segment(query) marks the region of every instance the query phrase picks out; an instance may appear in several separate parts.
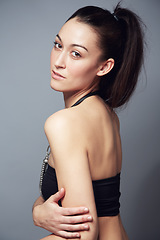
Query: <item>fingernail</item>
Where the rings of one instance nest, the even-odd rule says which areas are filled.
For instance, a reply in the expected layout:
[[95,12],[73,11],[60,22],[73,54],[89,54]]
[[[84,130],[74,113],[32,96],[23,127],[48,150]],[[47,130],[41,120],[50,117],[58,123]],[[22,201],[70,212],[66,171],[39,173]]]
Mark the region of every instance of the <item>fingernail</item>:
[[88,212],[88,208],[84,208],[84,211],[87,212]]
[[90,216],[89,215],[88,220],[92,220],[92,217]]
[[88,225],[84,225],[84,229],[88,229]]
[[80,236],[80,234],[76,234],[76,237],[79,238]]

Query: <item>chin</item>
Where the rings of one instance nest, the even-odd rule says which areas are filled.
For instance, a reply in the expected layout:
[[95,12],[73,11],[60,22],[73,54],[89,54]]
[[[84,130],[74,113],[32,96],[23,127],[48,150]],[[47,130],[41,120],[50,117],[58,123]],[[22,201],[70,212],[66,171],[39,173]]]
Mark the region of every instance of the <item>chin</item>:
[[59,92],[63,92],[58,88],[57,88],[54,86],[50,84],[50,87],[54,90]]
[[51,77],[50,86],[51,88],[56,91],[60,91],[60,87],[59,89],[58,84],[56,84],[55,80],[52,78]]
[[54,90],[58,92],[67,93],[73,93],[73,94],[82,90],[84,89],[82,87],[72,86],[72,87],[65,84],[63,83],[65,82],[55,80],[52,78],[51,77],[50,86],[53,90]]
[[60,85],[53,80],[55,79],[51,79],[50,83],[50,87],[54,90],[59,92],[63,92],[64,89],[63,88],[59,86]]

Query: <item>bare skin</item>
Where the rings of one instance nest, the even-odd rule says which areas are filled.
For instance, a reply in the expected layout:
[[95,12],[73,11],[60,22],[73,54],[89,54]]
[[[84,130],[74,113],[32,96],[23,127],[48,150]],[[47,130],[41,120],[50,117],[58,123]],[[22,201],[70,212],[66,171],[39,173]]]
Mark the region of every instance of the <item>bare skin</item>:
[[[119,127],[119,121],[117,116],[104,102],[99,96],[93,96],[86,99],[78,106],[71,108],[71,105],[89,92],[97,90],[99,85],[100,77],[110,72],[114,65],[114,59],[108,59],[104,61],[100,61],[101,51],[97,44],[98,39],[96,33],[87,25],[76,21],[76,19],[71,19],[69,22],[65,23],[56,38],[56,42],[51,54],[51,87],[55,90],[63,92],[66,110],[64,109],[50,116],[45,123],[45,131],[51,150],[51,156],[49,160],[49,164],[56,169],[57,180],[59,189],[64,188],[66,193],[62,201],[62,207],[73,207],[86,206],[94,221],[88,223],[89,227],[89,231],[79,231],[82,240],[126,240],[128,239],[122,224],[120,216],[110,217],[97,217],[96,209],[92,185],[92,180],[105,179],[116,175],[121,172],[122,158],[122,154]],[[52,234],[42,239],[44,240],[55,240],[66,239]]]
[[35,226],[41,227],[47,230],[52,233],[61,237],[70,238],[80,237],[80,233],[78,231],[82,230],[86,231],[89,229],[89,225],[86,223],[92,221],[92,217],[89,215],[89,211],[88,208],[83,207],[71,208],[67,208],[59,207],[58,202],[61,199],[65,196],[65,191],[63,187],[61,190],[54,195],[53,195],[46,201],[40,196],[35,202],[33,206],[33,219]]
[[[99,97],[94,96],[87,99],[78,106],[74,108],[72,108],[58,112],[56,115],[52,115],[47,121],[45,125],[45,130],[52,146],[53,143],[48,133],[52,131],[53,123],[56,124],[56,121],[60,122],[60,119],[74,118],[76,120],[67,122],[67,124],[72,123],[68,128],[73,130],[75,126],[76,133],[85,145],[87,148],[87,156],[89,161],[89,165],[91,174],[91,178],[92,180],[107,178],[115,175],[121,171],[122,157],[121,148],[121,144],[119,132],[119,123],[118,118],[114,112],[109,109]],[[102,217],[97,218],[94,212],[94,204],[90,203],[90,197],[88,194],[89,202],[88,204],[86,198],[86,206],[90,208],[90,211],[93,217],[93,222],[89,224],[91,230],[86,233],[81,232],[81,239],[115,240],[126,240],[128,239],[122,224],[121,220],[120,215],[113,217]],[[83,195],[78,197],[74,201],[73,205],[71,198],[65,199],[64,197],[63,205],[66,206],[74,205],[74,204],[78,205],[78,202],[83,200]],[[94,235],[89,239],[92,228],[94,220],[96,223],[96,217],[97,219],[98,231],[98,236]],[[53,167],[55,167],[58,173],[59,166],[55,160],[57,157],[57,153],[51,155],[55,157],[50,159],[49,164]],[[66,188],[66,192],[69,191],[68,184],[63,182],[63,176],[59,175],[59,185]],[[50,239],[64,239],[53,235],[50,236],[43,239],[45,240]],[[77,148],[77,143],[72,141],[72,151]],[[83,180],[86,185],[87,179],[84,174],[85,170],[85,165],[83,171]],[[58,157],[59,155],[66,156],[66,152],[61,149],[61,153],[58,153]],[[64,134],[65,129],[63,129],[61,124],[61,130],[63,132],[59,132],[60,136],[62,133],[64,139]],[[81,184],[82,180],[81,177],[78,183],[76,179],[76,185]],[[72,172],[72,180],[74,177],[74,172]],[[70,151],[68,154],[70,157],[72,154]],[[74,165],[74,170],[75,172],[76,165]],[[97,149],[101,149],[101,151],[97,151]],[[77,171],[75,177],[77,179]],[[79,152],[78,151],[77,156],[78,158]],[[56,144],[54,140],[54,146]],[[53,132],[51,134],[53,137]],[[67,131],[65,133],[67,136]],[[65,169],[67,167],[65,164]]]

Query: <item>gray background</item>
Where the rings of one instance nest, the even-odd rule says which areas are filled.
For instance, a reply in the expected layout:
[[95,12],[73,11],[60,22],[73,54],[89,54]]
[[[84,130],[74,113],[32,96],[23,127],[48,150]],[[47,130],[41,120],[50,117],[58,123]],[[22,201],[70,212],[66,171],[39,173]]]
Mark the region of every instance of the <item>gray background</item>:
[[[84,0],[48,0],[44,1],[40,0],[0,0],[0,7],[0,123],[0,153],[1,157],[0,178],[0,240],[33,240],[41,238],[48,233],[44,230],[33,226],[31,210],[33,202],[39,196],[38,186],[41,163],[46,151],[47,142],[43,130],[43,126],[47,117],[64,106],[62,95],[50,89],[50,69],[50,53],[55,36],[66,19],[78,8],[85,5],[96,5],[107,8],[112,11],[113,7],[117,2],[116,0],[102,0],[98,1]],[[119,113],[121,124],[121,129],[123,152],[123,165],[121,191],[121,215],[130,239],[143,240],[160,239],[159,207],[160,199],[160,162],[159,147],[160,141],[160,130],[159,125],[160,119],[159,102],[160,80],[159,82],[160,30],[159,26],[160,20],[160,0],[125,0],[122,5],[130,8],[140,15],[147,26],[146,36],[148,45],[145,60],[146,74],[142,71],[137,89],[132,99],[126,108]]]

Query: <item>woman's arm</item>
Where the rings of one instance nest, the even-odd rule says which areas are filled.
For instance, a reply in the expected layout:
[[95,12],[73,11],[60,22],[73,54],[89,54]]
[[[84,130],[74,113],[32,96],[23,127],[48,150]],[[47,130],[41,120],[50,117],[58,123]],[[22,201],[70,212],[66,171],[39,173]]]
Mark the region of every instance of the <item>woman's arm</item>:
[[93,190],[88,158],[87,154],[87,150],[85,144],[85,134],[82,130],[80,126],[77,126],[78,123],[75,115],[70,116],[67,111],[61,111],[51,116],[46,122],[45,125],[45,129],[46,135],[48,139],[53,157],[56,171],[58,183],[58,188],[65,188],[66,192],[64,199],[62,201],[62,205],[65,207],[72,207],[85,206],[89,208],[90,213],[93,217],[93,221],[89,225],[89,230],[81,232],[81,239],[93,240],[97,239],[98,231],[98,223]]
[[[88,213],[88,209],[84,207],[74,208],[67,208],[59,207],[58,202],[58,201],[64,197],[65,193],[64,189],[61,189],[60,191],[53,195],[45,202],[44,203],[44,199],[40,196],[34,203],[32,213],[33,211],[33,220],[35,225],[43,228],[61,237],[72,238],[73,238],[77,237],[77,233],[79,235],[78,231],[81,230],[88,230],[89,226],[84,222],[88,222],[92,220],[92,217],[85,213]],[[70,232],[68,231],[70,228]]]

